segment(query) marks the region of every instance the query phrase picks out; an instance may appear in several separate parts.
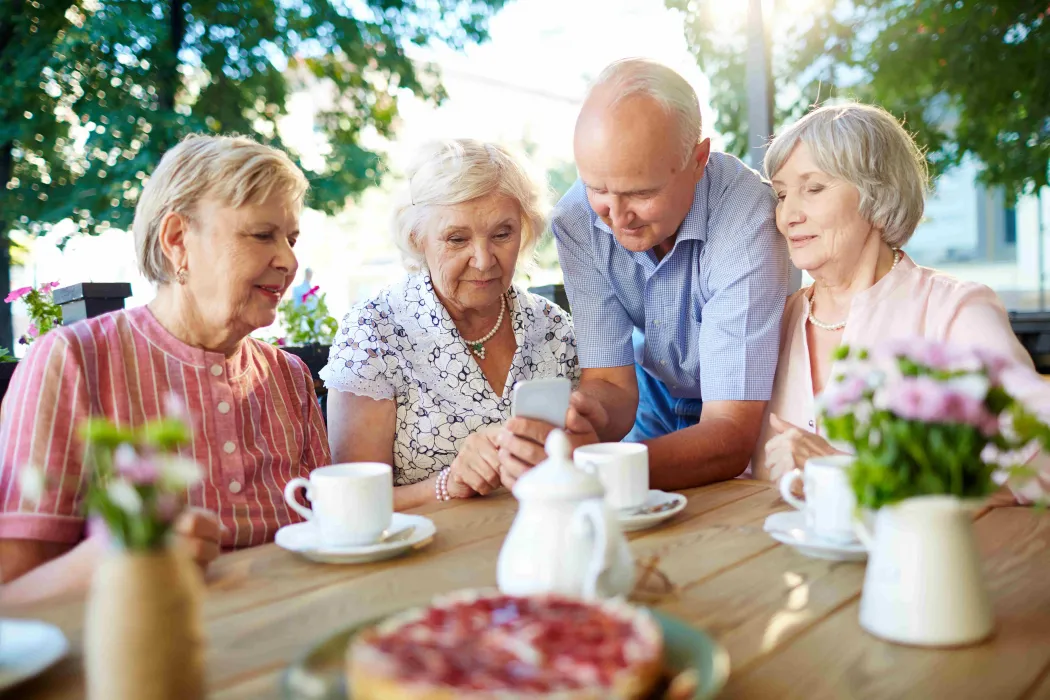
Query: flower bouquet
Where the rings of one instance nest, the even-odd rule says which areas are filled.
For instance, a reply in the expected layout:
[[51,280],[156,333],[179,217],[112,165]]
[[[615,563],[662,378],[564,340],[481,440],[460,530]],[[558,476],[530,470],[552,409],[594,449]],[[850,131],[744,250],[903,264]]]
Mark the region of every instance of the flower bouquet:
[[881,639],[913,645],[956,646],[979,642],[992,633],[994,622],[973,533],[973,510],[1001,482],[1009,481],[1017,489],[1039,484],[1038,475],[1024,463],[1040,448],[1049,445],[1047,425],[1005,389],[1002,382],[1010,361],[976,349],[966,349],[919,339],[907,339],[860,352],[846,347],[838,349],[831,380],[819,400],[822,424],[830,441],[856,455],[848,474],[861,512],[855,528],[870,553],[859,614],[861,626]]
[[[176,449],[190,441],[191,433],[176,402],[169,400],[168,416],[136,427],[117,426],[105,419],[91,418],[78,429],[86,447],[83,505],[87,515],[104,523],[111,545],[93,574],[85,628],[85,661],[89,699],[114,700],[164,700],[203,698],[203,637],[200,617],[201,575],[195,564],[172,544],[171,535],[189,490],[203,475],[196,462],[179,456]],[[29,499],[40,500],[48,487],[41,471],[29,468],[21,474],[22,493]]]
[[1044,423],[1005,390],[1001,379],[1010,361],[977,349],[966,349],[919,339],[912,339],[856,352],[845,346],[838,348],[831,380],[818,401],[822,424],[830,441],[843,445],[857,457],[850,476],[859,506],[874,509],[920,495],[949,495],[964,499],[980,499],[1008,479],[1016,488],[1029,487],[1037,475],[1022,463],[1039,445],[1050,446],[1050,433]]
[[43,284],[38,288],[27,286],[12,291],[5,299],[5,303],[12,303],[20,299],[26,304],[31,322],[26,334],[19,339],[20,344],[29,345],[37,338],[43,335],[62,322],[62,314],[61,307],[53,301],[52,291],[60,285],[58,281]]

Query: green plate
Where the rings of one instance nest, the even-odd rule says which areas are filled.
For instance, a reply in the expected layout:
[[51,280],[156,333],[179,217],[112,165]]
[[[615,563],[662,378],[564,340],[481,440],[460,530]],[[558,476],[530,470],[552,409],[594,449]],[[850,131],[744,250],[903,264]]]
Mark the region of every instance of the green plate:
[[[716,697],[728,679],[730,667],[729,655],[721,645],[706,633],[664,613],[649,609],[662,628],[664,639],[664,667],[675,674],[695,669],[701,681],[691,698],[695,700],[706,700]],[[337,633],[319,643],[286,669],[280,680],[286,700],[349,700],[345,676],[345,654],[351,639],[359,632],[375,624],[380,620],[371,620]]]

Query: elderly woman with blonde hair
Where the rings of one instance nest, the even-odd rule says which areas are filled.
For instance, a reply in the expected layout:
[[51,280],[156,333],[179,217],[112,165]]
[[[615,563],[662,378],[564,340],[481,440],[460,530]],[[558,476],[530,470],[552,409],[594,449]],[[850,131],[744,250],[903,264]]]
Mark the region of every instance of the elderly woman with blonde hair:
[[[1005,309],[991,288],[918,265],[900,249],[909,241],[922,217],[928,179],[925,158],[896,118],[880,108],[852,103],[817,108],[775,137],[765,156],[765,167],[777,196],[776,222],[796,267],[809,273],[814,283],[788,297],[782,324],[779,360],[765,424],[751,462],[753,476],[776,480],[790,470],[803,468],[808,458],[837,452],[820,433],[815,400],[829,380],[836,346],[870,347],[890,339],[918,337],[970,346],[978,345],[1014,360],[1020,370],[1015,376],[1033,378],[1032,361],[1014,335]],[[1020,394],[1028,393],[1031,381],[1014,389]]]
[[172,396],[184,409],[192,428],[192,442],[182,453],[200,464],[206,477],[186,492],[186,503],[194,508],[175,527],[199,563],[206,564],[224,548],[246,547],[271,541],[278,527],[299,520],[285,505],[282,489],[289,480],[330,462],[325,429],[307,368],[299,359],[247,335],[274,322],[278,302],[295,277],[297,262],[293,248],[299,236],[299,218],[308,181],[285,153],[241,137],[191,136],[166,153],[142,191],[133,225],[140,270],[156,287],[156,297],[146,306],[117,311],[54,330],[35,343],[16,371],[0,412],[0,569],[6,582],[4,599],[40,597],[81,584],[99,554],[99,537],[87,537],[81,507],[82,489],[60,489],[34,505],[21,496],[17,474],[26,464],[42,467],[55,483],[76,484],[84,478],[84,450],[75,428],[87,418],[102,417],[122,425],[138,425],[161,416]]
[[560,376],[579,380],[574,334],[566,311],[512,283],[519,261],[528,260],[544,228],[544,187],[530,176],[522,162],[497,145],[462,138],[425,146],[411,167],[393,215],[393,234],[409,273],[405,279],[355,307],[344,317],[322,376],[329,390],[328,409],[330,442],[334,461],[381,461],[395,468],[395,507],[402,510],[431,500],[485,495],[502,484],[496,435],[501,424],[510,417],[510,393],[515,381]]

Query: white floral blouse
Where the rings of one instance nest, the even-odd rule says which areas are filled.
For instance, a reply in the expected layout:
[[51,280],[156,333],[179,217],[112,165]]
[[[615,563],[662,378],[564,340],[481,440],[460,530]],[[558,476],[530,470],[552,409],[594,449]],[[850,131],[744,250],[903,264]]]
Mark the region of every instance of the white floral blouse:
[[512,387],[516,382],[533,378],[568,377],[577,385],[580,373],[572,324],[567,313],[547,300],[515,286],[508,293],[510,316],[517,345],[502,396],[495,395],[447,312],[434,293],[430,275],[416,274],[353,307],[343,320],[330,351],[328,365],[319,373],[327,388],[396,403],[396,427],[392,458],[396,486],[422,481],[452,463],[464,438],[483,426],[502,423],[510,417]]

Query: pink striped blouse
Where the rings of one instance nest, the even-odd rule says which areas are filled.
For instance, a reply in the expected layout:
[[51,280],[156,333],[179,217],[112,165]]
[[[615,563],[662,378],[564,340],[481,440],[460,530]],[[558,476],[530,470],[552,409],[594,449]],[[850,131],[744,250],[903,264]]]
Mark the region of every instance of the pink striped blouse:
[[[201,465],[206,478],[187,492],[187,503],[215,512],[225,527],[224,547],[248,547],[271,541],[280,526],[302,520],[284,503],[283,490],[288,481],[330,462],[326,432],[307,367],[297,357],[249,337],[231,358],[188,346],[169,334],[146,306],[114,312],[54,330],[36,342],[16,370],[0,411],[0,537],[74,543],[86,536],[82,514],[84,446],[75,429],[88,416],[103,416],[120,425],[137,425],[161,415],[165,397],[174,392],[187,407],[192,422],[193,442],[182,451]],[[17,472],[27,464],[44,468],[49,485],[42,503],[32,505],[21,494]]]

